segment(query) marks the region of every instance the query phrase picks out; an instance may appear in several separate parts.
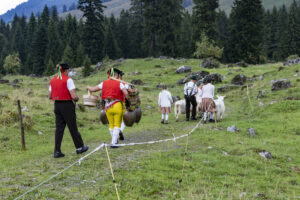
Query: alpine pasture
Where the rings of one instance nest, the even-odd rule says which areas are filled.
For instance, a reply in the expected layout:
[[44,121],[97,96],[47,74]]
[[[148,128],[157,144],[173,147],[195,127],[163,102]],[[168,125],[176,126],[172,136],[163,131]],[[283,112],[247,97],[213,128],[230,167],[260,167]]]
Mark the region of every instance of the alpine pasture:
[[[190,136],[174,141],[162,143],[121,147],[117,149],[108,149],[120,199],[271,199],[300,199],[300,124],[300,77],[295,71],[300,69],[300,65],[287,66],[278,71],[282,63],[259,65],[251,65],[245,68],[235,66],[231,67],[223,65],[217,69],[200,69],[201,60],[193,59],[127,59],[121,62],[104,63],[106,67],[105,71],[98,71],[85,79],[78,75],[73,78],[82,102],[82,95],[86,94],[86,85],[95,86],[107,78],[106,72],[108,66],[115,64],[125,73],[124,80],[129,82],[140,78],[144,84],[139,86],[143,115],[141,123],[125,129],[125,143],[159,140],[187,134],[199,121],[186,122],[183,114],[176,123],[173,108],[167,125],[160,124],[160,114],[157,104],[157,100],[160,89],[156,87],[161,83],[167,84],[172,95],[183,97],[183,85],[176,85],[178,80],[184,78],[186,74],[176,74],[175,70],[182,65],[192,66],[192,72],[203,70],[223,75],[223,83],[216,84],[216,88],[229,84],[236,74],[243,74],[250,79],[242,86],[235,87],[224,93],[214,93],[225,96],[226,111],[222,121],[216,123],[202,124]],[[0,84],[0,199],[13,199],[57,173],[82,157],[76,154],[70,134],[66,128],[61,150],[67,155],[59,160],[53,158],[55,124],[52,101],[47,98],[50,77],[37,78],[25,76],[5,76],[1,78],[11,81],[18,79],[20,88],[5,84]],[[84,160],[81,165],[77,164],[23,197],[22,199],[117,199],[105,149],[101,149]],[[99,119],[100,109],[86,107],[85,111],[77,109],[77,122],[84,141],[90,148],[89,152],[104,142],[109,143],[111,137],[106,126],[102,125]],[[25,128],[26,150],[21,150],[21,137],[16,100],[20,99],[23,110]],[[271,81],[284,78],[289,79],[293,87],[277,91],[271,91]],[[266,159],[258,154],[267,151],[272,154],[272,158]],[[226,128],[235,125],[239,131],[229,133]],[[248,128],[253,128],[256,132],[255,136],[250,136]],[[263,97],[257,98],[259,91],[264,91]],[[262,79],[257,77],[264,75]]]

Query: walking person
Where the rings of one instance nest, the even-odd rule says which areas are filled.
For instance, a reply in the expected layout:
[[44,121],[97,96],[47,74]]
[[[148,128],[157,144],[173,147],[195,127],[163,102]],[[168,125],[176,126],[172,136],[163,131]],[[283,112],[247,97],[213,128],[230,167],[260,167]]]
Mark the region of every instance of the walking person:
[[118,139],[120,136],[121,123],[123,118],[123,105],[124,95],[126,99],[127,97],[128,99],[128,93],[126,88],[123,83],[117,80],[110,79],[111,76],[115,79],[119,79],[121,74],[123,73],[123,72],[115,68],[110,68],[108,71],[108,75],[109,79],[105,81],[94,87],[92,87],[88,86],[87,88],[90,92],[94,92],[102,90],[101,100],[105,101],[105,109],[106,113],[109,123],[109,129],[112,139],[111,146],[109,147],[114,148],[118,148]]
[[170,113],[171,107],[172,102],[173,104],[173,100],[171,94],[167,89],[167,86],[164,84],[162,87],[162,91],[159,93],[158,104],[160,107],[162,114],[162,118],[161,123],[164,124],[168,124],[168,118]]
[[66,125],[67,125],[71,134],[74,144],[76,148],[76,153],[79,154],[86,152],[89,147],[84,145],[81,135],[78,130],[76,120],[75,105],[72,101],[77,102],[79,99],[76,93],[76,88],[73,80],[67,76],[70,71],[70,66],[64,63],[57,66],[59,72],[58,76],[56,76],[51,80],[49,88],[49,98],[54,101],[54,111],[56,120],[55,143],[54,154],[54,158],[58,158],[66,156],[61,152],[61,145]]
[[207,119],[208,112],[210,112],[210,117],[209,122],[214,122],[213,118],[214,116],[215,108],[215,104],[213,100],[214,98],[214,92],[215,88],[214,85],[211,84],[211,79],[212,78],[208,77],[204,79],[204,85],[202,88],[202,106],[201,110],[204,114],[203,119],[204,124],[206,123],[206,119]]
[[190,81],[185,84],[184,89],[184,95],[186,103],[186,121],[189,121],[190,119],[190,106],[192,103],[192,111],[191,120],[197,120],[196,117],[196,110],[197,104],[195,95],[197,94],[197,87],[196,82],[197,78],[196,76],[192,76]]

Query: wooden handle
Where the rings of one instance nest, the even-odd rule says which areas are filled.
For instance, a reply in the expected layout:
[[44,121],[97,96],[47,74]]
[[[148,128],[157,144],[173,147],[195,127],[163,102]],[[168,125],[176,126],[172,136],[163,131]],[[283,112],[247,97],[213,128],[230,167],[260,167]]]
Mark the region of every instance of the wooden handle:
[[133,85],[133,84],[126,82],[122,80],[117,79],[113,77],[110,77],[110,79],[118,81],[129,85]]
[[88,89],[88,95],[91,96],[91,93]]

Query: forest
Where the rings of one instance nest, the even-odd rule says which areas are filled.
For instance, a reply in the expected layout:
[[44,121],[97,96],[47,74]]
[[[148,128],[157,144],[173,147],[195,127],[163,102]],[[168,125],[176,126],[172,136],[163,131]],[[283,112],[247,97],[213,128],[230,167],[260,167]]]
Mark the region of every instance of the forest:
[[[219,8],[218,0],[194,0],[195,5],[191,14],[182,7],[182,0],[131,0],[131,9],[123,10],[118,18],[113,16],[105,17],[103,13],[104,6],[101,0],[78,0],[78,8],[84,13],[83,18],[77,19],[70,15],[64,19],[60,18],[56,6],[49,8],[46,5],[40,15],[36,16],[32,14],[28,20],[25,16],[15,16],[12,22],[7,24],[1,19],[0,26],[0,74],[49,75],[54,74],[56,64],[62,62],[68,63],[74,67],[80,67],[87,63],[95,64],[105,59],[157,57],[161,56],[190,58],[197,57],[201,58],[210,56],[224,63],[233,63],[241,61],[252,64],[281,61],[292,55],[300,55],[300,7],[295,0],[290,7],[284,6],[267,11],[263,8],[261,0],[234,0],[232,9],[229,16]],[[220,55],[213,52],[209,54],[197,54],[199,48],[207,50],[211,46],[221,51]]]

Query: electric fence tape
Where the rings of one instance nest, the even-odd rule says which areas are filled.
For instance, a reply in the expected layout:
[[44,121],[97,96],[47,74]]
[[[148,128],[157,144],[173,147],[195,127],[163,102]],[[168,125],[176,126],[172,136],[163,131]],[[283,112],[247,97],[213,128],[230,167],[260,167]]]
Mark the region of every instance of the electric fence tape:
[[[84,159],[85,159],[91,155],[98,151],[104,147],[111,146],[108,144],[103,143],[97,147],[92,151],[81,158],[75,162],[65,168],[56,174],[43,181],[39,184],[33,187],[21,195],[14,199],[17,200],[23,197],[29,193],[33,191],[46,183],[50,181],[61,174],[65,171],[72,167],[76,164],[78,163],[80,165]],[[146,142],[130,143],[124,144],[120,144],[114,145],[119,147],[130,146],[139,145],[150,144],[161,143],[171,141],[175,141],[182,138],[187,137],[193,133],[199,126],[200,125],[203,118],[202,118],[190,132],[186,134],[179,136],[163,140],[151,141]]]

